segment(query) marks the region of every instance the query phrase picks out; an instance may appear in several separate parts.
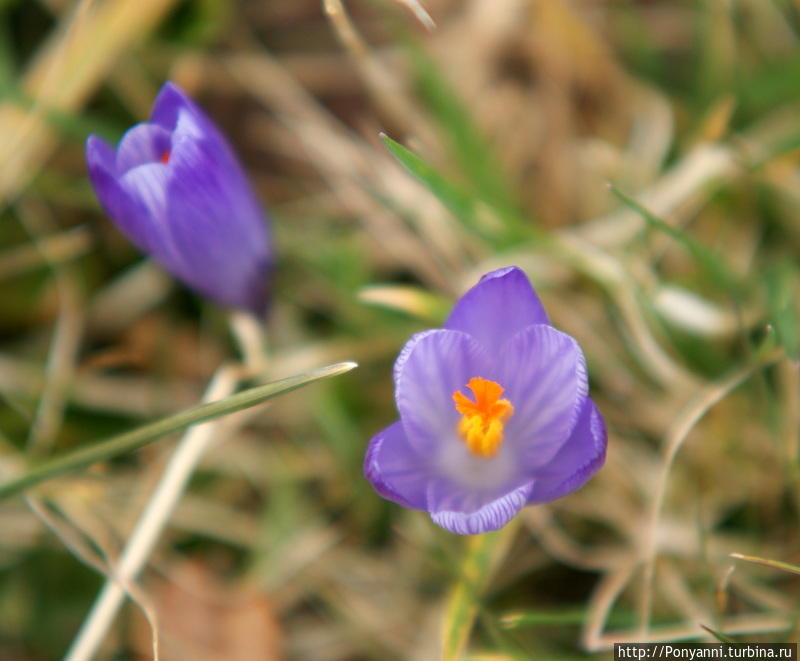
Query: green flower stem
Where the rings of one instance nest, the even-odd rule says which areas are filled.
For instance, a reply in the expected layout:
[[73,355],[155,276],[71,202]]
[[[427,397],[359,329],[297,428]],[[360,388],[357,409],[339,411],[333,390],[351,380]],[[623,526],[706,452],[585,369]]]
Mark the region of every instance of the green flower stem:
[[441,661],[457,661],[464,658],[473,626],[479,611],[481,599],[495,570],[504,559],[519,526],[517,517],[499,531],[466,537],[466,549],[459,568],[459,579],[453,586],[446,605],[443,621]]

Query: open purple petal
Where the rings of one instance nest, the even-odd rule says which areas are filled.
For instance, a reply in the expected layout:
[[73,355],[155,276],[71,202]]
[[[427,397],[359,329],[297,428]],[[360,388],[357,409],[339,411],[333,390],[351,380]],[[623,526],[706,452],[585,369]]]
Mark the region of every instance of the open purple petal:
[[431,518],[435,523],[452,532],[459,534],[479,534],[496,530],[502,527],[511,520],[526,503],[531,489],[531,485],[523,485],[504,495],[483,505],[479,508],[472,511],[464,511],[453,509],[435,509],[431,509]]
[[380,495],[403,506],[415,509],[427,509],[427,488],[429,477],[429,471],[424,462],[409,444],[401,422],[395,422],[376,435],[370,442],[364,462],[364,474]]
[[576,423],[587,393],[588,386],[584,357],[576,341],[568,335],[546,325],[534,325],[519,333],[505,346],[498,359],[499,382],[505,387],[505,395],[514,407],[514,413],[505,427],[505,441],[528,473],[532,474],[551,460],[568,438]]
[[607,443],[607,435],[604,422],[591,398],[587,397],[576,425],[569,439],[547,465],[538,472],[528,499],[529,504],[548,502],[564,496],[580,488],[595,474],[604,463]]
[[520,331],[533,324],[549,324],[548,316],[524,272],[516,267],[506,267],[487,274],[459,300],[445,323],[445,328],[462,331],[473,336],[487,349],[491,351],[500,350],[504,344]]
[[470,336],[458,331],[439,329],[430,332],[416,340],[411,350],[407,352],[396,379],[396,404],[411,444],[419,452],[430,456],[432,452],[438,452],[445,443],[460,444],[456,431],[460,415],[455,408],[452,397],[454,391],[462,389],[470,378],[477,376],[491,379],[489,358],[480,345]]

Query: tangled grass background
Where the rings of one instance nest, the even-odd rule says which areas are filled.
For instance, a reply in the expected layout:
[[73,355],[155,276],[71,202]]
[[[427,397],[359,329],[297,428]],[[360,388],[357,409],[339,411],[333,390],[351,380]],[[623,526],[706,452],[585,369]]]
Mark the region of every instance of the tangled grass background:
[[[237,354],[220,310],[196,297],[135,251],[100,212],[87,179],[82,148],[89,132],[113,139],[145,117],[164,79],[183,85],[227,133],[272,216],[278,262],[268,327],[267,379],[276,379],[345,359],[358,361],[360,369],[276,399],[270,405],[226,417],[123,612],[103,645],[101,659],[151,659],[153,627],[159,632],[161,659],[534,659],[609,658],[612,642],[725,638],[773,642],[797,640],[800,377],[798,370],[798,261],[800,232],[800,4],[787,0],[675,1],[505,0],[250,0],[5,0],[0,7],[0,479],[23,475],[32,459],[58,455],[196,404],[217,367]],[[376,496],[360,473],[366,441],[394,418],[390,373],[396,352],[413,332],[440,324],[453,300],[483,273],[511,263],[526,269],[555,323],[580,341],[588,359],[592,393],[610,428],[608,465],[580,492],[549,505],[528,508],[502,533],[463,540]],[[49,481],[0,504],[0,659],[39,661],[63,656],[113,564],[175,445],[166,438],[137,451]]]

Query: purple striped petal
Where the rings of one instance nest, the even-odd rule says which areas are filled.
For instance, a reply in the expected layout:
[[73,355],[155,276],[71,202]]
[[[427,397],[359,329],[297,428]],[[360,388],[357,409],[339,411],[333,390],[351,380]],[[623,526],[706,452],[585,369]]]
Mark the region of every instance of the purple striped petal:
[[516,267],[507,267],[487,274],[459,300],[445,323],[445,328],[462,331],[471,335],[490,351],[500,350],[504,344],[520,331],[533,324],[549,324],[548,316],[524,272]]
[[549,463],[538,472],[528,499],[529,504],[548,502],[564,496],[575,491],[585,484],[600,468],[604,464],[607,441],[607,435],[604,422],[593,401],[587,397],[582,408],[578,421],[569,439]]
[[566,441],[575,425],[587,394],[588,386],[584,357],[576,341],[568,335],[546,325],[534,325],[517,334],[505,347],[498,358],[499,382],[506,388],[506,395],[514,407],[514,413],[506,425],[506,444],[512,447],[517,459],[531,475],[551,460]]
[[427,491],[429,476],[425,463],[410,445],[400,422],[395,422],[376,435],[370,442],[364,462],[364,474],[379,494],[403,506],[415,509],[427,509]]
[[396,380],[396,404],[411,444],[418,452],[429,454],[441,451],[443,446],[463,445],[456,432],[460,415],[455,408],[452,397],[454,392],[463,388],[470,378],[477,376],[490,377],[490,362],[487,354],[473,338],[461,332],[441,329],[432,331],[414,340],[414,345],[405,355]]
[[434,522],[446,529],[457,534],[479,534],[496,530],[508,523],[526,503],[531,489],[531,485],[524,485],[472,511],[467,512],[454,509],[447,509],[447,502],[441,503],[446,509],[440,509],[434,505],[431,509],[431,517]]

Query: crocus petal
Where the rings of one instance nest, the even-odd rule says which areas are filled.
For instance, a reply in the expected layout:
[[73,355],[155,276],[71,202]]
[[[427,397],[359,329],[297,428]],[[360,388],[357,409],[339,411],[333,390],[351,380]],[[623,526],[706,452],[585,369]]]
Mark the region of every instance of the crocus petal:
[[504,442],[528,472],[532,473],[549,462],[564,444],[575,426],[586,396],[588,386],[584,357],[576,341],[568,335],[546,325],[534,325],[517,334],[505,347],[498,358],[499,381],[506,389],[505,395],[514,407],[514,413],[506,425]]
[[150,163],[131,169],[116,181],[124,194],[124,201],[113,215],[120,230],[138,247],[154,256],[164,266],[181,277],[184,267],[178,250],[173,244],[168,221],[168,198],[169,172],[167,167],[160,163]]
[[[120,230],[140,249],[156,256],[159,261],[163,261],[163,243],[169,239],[157,222],[156,218],[162,218],[164,206],[163,190],[166,185],[165,170],[162,165],[142,166],[129,172],[123,179],[116,176],[115,153],[105,142],[95,136],[91,136],[87,143],[87,163],[92,184],[102,205],[106,211],[115,221]],[[152,169],[139,171],[143,167]]]
[[117,149],[116,162],[118,172],[123,173],[137,166],[149,163],[162,163],[171,150],[171,133],[159,125],[145,123],[134,126],[124,135]]
[[484,505],[478,509],[470,512],[446,509],[431,509],[431,518],[435,523],[452,532],[459,534],[479,534],[499,529],[509,522],[526,503],[531,489],[531,485],[524,485]]
[[439,329],[426,334],[414,341],[414,346],[407,352],[396,379],[396,404],[411,444],[417,451],[431,456],[432,452],[441,452],[443,447],[454,444],[463,445],[457,437],[457,427],[460,415],[455,408],[452,397],[454,392],[463,388],[470,378],[477,376],[490,377],[490,364],[487,354],[473,338],[463,332]]
[[418,341],[430,334],[437,332],[438,329],[432,329],[414,334],[406,343],[401,350],[394,364],[393,371],[393,376],[395,383],[396,383],[405,363]]
[[604,422],[593,401],[587,397],[576,425],[569,439],[549,463],[537,474],[528,500],[529,504],[548,502],[564,496],[580,488],[595,474],[604,463],[607,441],[607,435]]
[[147,250],[149,245],[145,236],[134,238],[136,224],[140,222],[137,218],[148,214],[141,204],[131,199],[127,192],[121,187],[116,175],[116,155],[113,149],[104,141],[96,136],[90,136],[87,141],[86,152],[88,169],[91,181],[100,202],[108,214],[116,220],[121,230],[143,250]]
[[107,142],[95,135],[91,135],[87,140],[86,147],[87,166],[91,176],[100,171],[104,171],[110,175],[115,176],[117,172],[116,165],[116,152]]
[[180,246],[182,260],[187,267],[182,271],[182,278],[197,290],[227,306],[248,308],[260,315],[266,303],[266,275],[270,265],[269,239],[265,219],[244,177],[234,162],[219,163],[224,156],[199,140],[176,139],[170,162],[169,206],[170,228],[174,245]]
[[380,495],[405,507],[416,509],[427,509],[427,488],[429,472],[425,464],[409,444],[401,422],[395,422],[376,435],[370,442],[364,462],[364,474]]
[[205,118],[205,114],[183,90],[172,82],[166,82],[162,87],[153,103],[151,114],[151,121],[170,131],[174,130],[177,123],[179,112],[188,110],[194,114]]
[[462,331],[471,335],[490,351],[498,350],[517,333],[534,324],[549,324],[548,317],[538,297],[534,291],[525,273],[516,267],[507,267],[489,273],[483,276],[480,281],[459,300],[445,323],[445,328]]
[[[195,137],[201,137],[223,150],[228,152],[231,159],[235,159],[226,139],[207,115],[180,87],[168,81],[162,87],[154,102],[151,114],[151,122],[160,126],[171,132],[177,130],[181,119],[184,123],[184,131],[191,131]],[[186,115],[192,118],[186,122]]]

